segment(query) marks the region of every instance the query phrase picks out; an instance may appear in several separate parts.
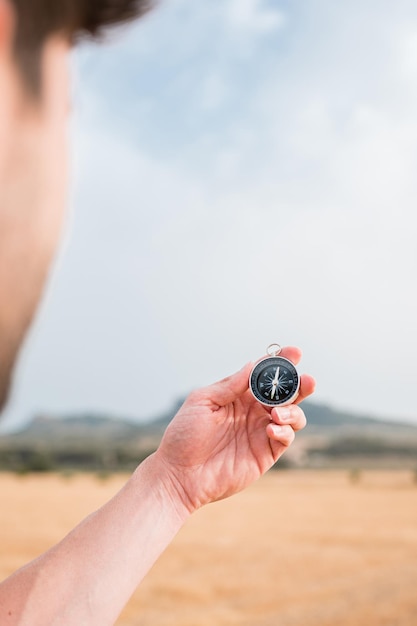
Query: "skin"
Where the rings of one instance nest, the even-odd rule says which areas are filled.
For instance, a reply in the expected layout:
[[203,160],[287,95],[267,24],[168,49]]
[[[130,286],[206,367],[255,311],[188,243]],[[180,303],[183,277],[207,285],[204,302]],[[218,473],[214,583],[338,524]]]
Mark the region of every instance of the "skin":
[[[119,493],[99,510],[93,513],[58,544],[0,584],[0,624],[36,626],[113,624],[134,590],[189,516],[202,506],[241,491],[265,473],[291,445],[296,432],[305,426],[305,416],[298,403],[314,391],[314,379],[306,374],[301,377],[300,394],[295,404],[270,411],[254,400],[247,386],[253,364],[249,363],[238,373],[191,394],[167,429],[158,450],[141,464]],[[42,60],[43,92],[40,102],[33,102],[26,93],[12,55],[14,16],[7,0],[0,0],[0,177],[0,393],[5,399],[19,347],[36,310],[59,240],[65,212],[67,157],[66,140],[69,83],[67,67],[68,44],[59,38],[51,38],[45,46]],[[301,359],[301,350],[288,346],[281,354],[296,364]]]
[[43,54],[43,95],[41,103],[35,103],[28,98],[14,62],[12,47],[14,16],[6,0],[0,0],[0,127],[0,376],[0,403],[5,401],[17,352],[36,310],[59,240],[65,209],[67,178],[67,129],[69,81],[67,63],[68,46],[63,40],[51,39],[46,45]]

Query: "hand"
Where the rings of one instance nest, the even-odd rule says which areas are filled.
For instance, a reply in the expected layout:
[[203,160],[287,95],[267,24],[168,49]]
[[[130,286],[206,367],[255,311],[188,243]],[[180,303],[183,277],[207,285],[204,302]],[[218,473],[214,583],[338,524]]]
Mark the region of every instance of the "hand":
[[[245,488],[266,472],[278,459],[293,441],[296,431],[304,428],[306,421],[303,411],[296,405],[314,391],[315,381],[310,375],[301,376],[300,391],[295,404],[271,409],[262,405],[254,399],[248,387],[249,377],[253,364],[248,364],[238,373],[210,386],[191,393],[167,429],[154,459],[164,466],[172,486],[188,510],[192,511],[207,503],[227,497]],[[302,355],[298,348],[288,347],[282,350],[282,355],[297,365]]]

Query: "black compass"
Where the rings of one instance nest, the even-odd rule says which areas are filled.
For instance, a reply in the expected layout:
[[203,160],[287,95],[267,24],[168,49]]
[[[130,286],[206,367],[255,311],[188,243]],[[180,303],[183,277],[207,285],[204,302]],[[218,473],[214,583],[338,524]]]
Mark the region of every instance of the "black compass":
[[267,351],[269,355],[256,364],[251,373],[249,381],[251,391],[255,398],[262,404],[273,407],[286,405],[294,402],[299,392],[300,380],[299,374],[291,361],[279,355],[281,348],[278,344],[271,344]]

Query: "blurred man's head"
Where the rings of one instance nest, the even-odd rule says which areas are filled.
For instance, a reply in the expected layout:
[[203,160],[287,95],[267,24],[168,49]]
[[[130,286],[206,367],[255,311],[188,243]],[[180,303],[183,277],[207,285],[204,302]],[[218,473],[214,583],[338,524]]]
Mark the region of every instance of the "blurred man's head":
[[15,9],[17,17],[17,22],[15,36],[15,50],[26,81],[34,91],[39,89],[39,62],[42,49],[46,41],[52,36],[58,35],[69,44],[73,43],[80,37],[87,35],[95,37],[100,35],[107,26],[134,18],[146,12],[150,7],[150,0],[9,0]]
[[67,52],[74,42],[85,35],[97,36],[108,26],[142,14],[149,9],[150,1],[118,0],[0,0],[0,407],[5,401],[16,354],[37,306],[59,238],[65,203],[67,166],[66,125],[69,107],[69,82],[67,66]]

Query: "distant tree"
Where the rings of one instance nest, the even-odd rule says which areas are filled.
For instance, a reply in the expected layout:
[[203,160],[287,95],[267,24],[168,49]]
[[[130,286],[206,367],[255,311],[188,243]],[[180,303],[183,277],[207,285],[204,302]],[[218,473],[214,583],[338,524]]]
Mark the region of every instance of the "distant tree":
[[352,468],[349,472],[349,480],[351,484],[357,484],[361,481],[362,477],[362,473],[360,469],[358,468]]
[[39,473],[53,471],[56,467],[51,455],[47,452],[42,450],[34,450],[28,457],[25,463],[27,471],[29,472]]

